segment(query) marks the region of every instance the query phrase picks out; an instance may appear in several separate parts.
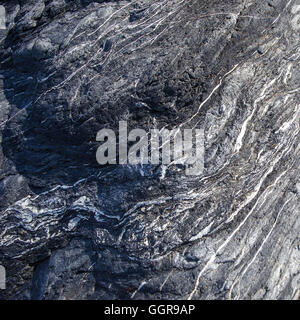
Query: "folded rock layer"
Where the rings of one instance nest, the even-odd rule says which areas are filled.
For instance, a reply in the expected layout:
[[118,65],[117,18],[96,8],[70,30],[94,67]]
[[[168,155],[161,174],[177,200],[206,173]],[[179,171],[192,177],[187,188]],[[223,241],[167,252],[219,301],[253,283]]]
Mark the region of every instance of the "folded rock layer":
[[[215,0],[137,0],[125,1],[51,0],[23,1],[0,1],[6,10],[6,30],[1,30],[0,63],[0,136],[0,263],[6,268],[7,276],[6,290],[0,290],[0,298],[5,299],[300,299],[300,149],[299,145],[300,91],[300,0]],[[183,167],[171,165],[99,165],[96,160],[96,133],[103,128],[118,129],[119,121],[127,121],[129,128],[203,128],[205,135],[204,172],[198,176],[187,176]]]

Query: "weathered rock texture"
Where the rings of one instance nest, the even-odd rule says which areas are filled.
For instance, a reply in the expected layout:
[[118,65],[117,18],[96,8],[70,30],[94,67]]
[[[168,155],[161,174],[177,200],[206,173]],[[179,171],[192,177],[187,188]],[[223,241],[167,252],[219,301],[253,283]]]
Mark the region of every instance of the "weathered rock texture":
[[[1,34],[0,126],[1,130],[0,173],[0,263],[7,268],[7,289],[0,291],[1,299],[298,299],[300,295],[300,127],[300,71],[300,0],[157,0],[113,1],[63,0],[13,1],[0,1],[6,7],[8,29]],[[183,123],[190,128],[205,128],[205,170],[201,176],[186,176],[184,169],[174,166],[99,166],[96,161],[96,132],[104,127],[117,129],[119,120],[127,120],[130,128],[174,128]]]

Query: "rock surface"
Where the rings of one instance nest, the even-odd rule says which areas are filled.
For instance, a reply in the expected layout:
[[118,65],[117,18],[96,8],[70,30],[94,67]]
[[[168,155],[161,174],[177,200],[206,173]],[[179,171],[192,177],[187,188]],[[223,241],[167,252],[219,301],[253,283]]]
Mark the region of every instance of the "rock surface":
[[[200,0],[133,0],[129,1],[47,0],[0,1],[7,11],[7,30],[1,33],[0,92],[1,149],[0,154],[0,262],[7,269],[7,290],[0,290],[1,299],[300,299],[300,135],[299,131],[300,107],[300,0]],[[117,129],[120,120],[127,121],[130,128],[174,128],[183,123],[191,128],[196,126],[205,130],[205,170],[201,176],[186,176],[183,168],[148,165],[142,166],[99,166],[96,161],[96,133],[103,127]]]

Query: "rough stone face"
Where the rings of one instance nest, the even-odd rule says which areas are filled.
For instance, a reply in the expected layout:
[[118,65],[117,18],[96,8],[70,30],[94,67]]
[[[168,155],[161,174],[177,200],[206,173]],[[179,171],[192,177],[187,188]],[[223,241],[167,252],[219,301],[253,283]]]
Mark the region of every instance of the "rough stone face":
[[[7,30],[1,32],[0,58],[0,128],[1,132],[0,171],[0,262],[7,270],[7,290],[0,290],[0,298],[5,299],[300,299],[300,127],[300,44],[300,0],[215,0],[152,0],[112,1],[64,0],[0,1],[6,8]],[[205,128],[205,170],[201,176],[187,176],[184,169],[176,166],[150,165],[139,166],[119,165],[99,166],[96,161],[96,133],[103,128],[117,129],[119,121],[128,121],[129,128],[175,128],[182,124],[189,128]]]

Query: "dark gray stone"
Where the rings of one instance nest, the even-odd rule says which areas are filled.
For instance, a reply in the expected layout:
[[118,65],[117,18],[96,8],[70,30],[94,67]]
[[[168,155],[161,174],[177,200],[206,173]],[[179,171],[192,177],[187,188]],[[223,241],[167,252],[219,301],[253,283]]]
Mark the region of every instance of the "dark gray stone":
[[[295,0],[258,1],[164,0],[110,1],[46,1],[0,1],[6,7],[8,30],[0,37],[0,119],[1,137],[0,160],[0,262],[7,269],[7,287],[0,291],[0,299],[299,299],[300,292],[299,207],[300,160],[299,137],[299,59],[300,3]],[[128,121],[129,128],[175,128],[182,124],[187,128],[197,127],[205,129],[205,170],[201,176],[187,176],[182,167],[146,166],[99,166],[96,161],[96,133],[104,127],[117,130],[119,121]]]

